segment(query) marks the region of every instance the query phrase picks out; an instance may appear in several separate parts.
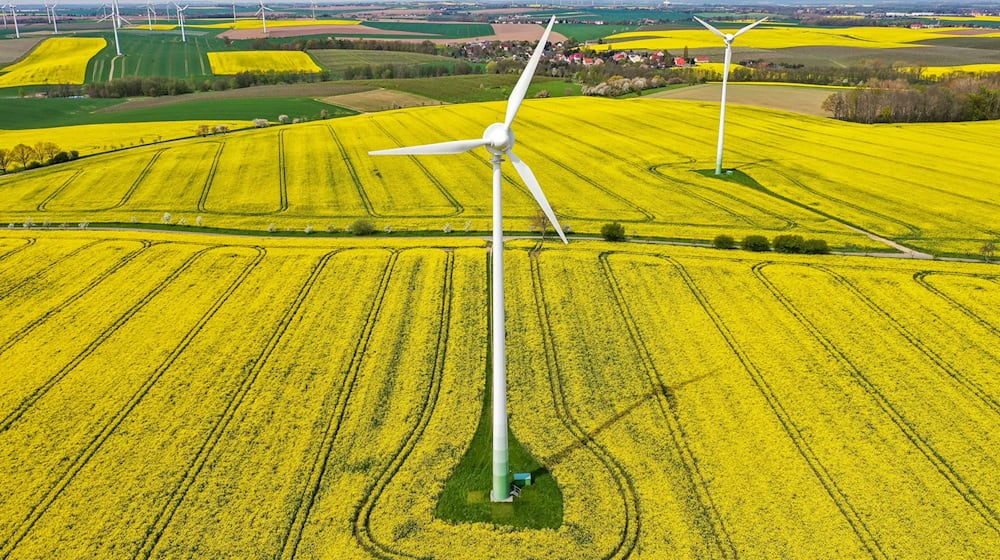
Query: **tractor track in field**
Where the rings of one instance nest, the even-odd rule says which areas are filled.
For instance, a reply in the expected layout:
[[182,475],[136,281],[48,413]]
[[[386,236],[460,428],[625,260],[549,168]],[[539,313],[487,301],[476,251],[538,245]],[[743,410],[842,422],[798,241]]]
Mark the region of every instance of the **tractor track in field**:
[[203,213],[215,213],[206,209],[206,205],[210,190],[217,172],[222,154],[225,147],[225,140],[218,142],[218,147],[215,155],[213,159],[204,183],[201,194],[198,201],[197,210]]
[[[95,351],[108,339],[183,273],[201,256],[217,247],[213,246],[201,250],[191,255],[178,267],[107,327],[80,352],[40,386],[38,387],[10,412],[0,419],[0,433],[7,431],[11,426],[15,422],[53,387]],[[0,353],[6,351],[11,345],[9,340],[0,349]]]
[[277,555],[281,559],[295,559],[306,524],[311,513],[336,440],[339,435],[349,402],[373,332],[397,263],[399,251],[392,251],[383,268],[378,286],[372,299],[365,322],[352,354],[350,363],[334,400],[332,411],[327,420],[322,440],[310,467],[306,485],[301,491],[297,506],[281,539],[281,545]]
[[676,396],[670,388],[664,384],[662,375],[648,349],[647,343],[634,319],[634,315],[625,297],[618,279],[609,260],[609,252],[603,252],[598,257],[606,280],[614,296],[617,308],[627,326],[632,344],[641,359],[644,372],[658,403],[661,415],[667,422],[674,447],[690,488],[685,491],[684,499],[691,511],[701,518],[694,523],[701,533],[707,547],[715,547],[723,558],[736,559],[739,555],[721,515],[712,497],[707,483],[696,458],[690,447],[677,409]]
[[564,426],[582,445],[588,449],[610,474],[616,485],[623,504],[623,527],[616,547],[603,557],[606,560],[629,557],[635,552],[641,530],[641,511],[637,492],[630,474],[609,451],[583,428],[573,415],[564,391],[561,371],[552,335],[553,330],[544,295],[539,260],[536,252],[529,252],[529,260],[533,285],[532,290],[539,317],[539,327],[544,348],[551,394],[555,408],[555,415],[560,419]]
[[[49,489],[15,531],[0,547],[0,558],[7,558],[69,484],[144,398],[161,377],[187,348],[206,325],[237,290],[253,270],[262,262],[266,255],[266,250],[261,247],[245,247],[257,251],[255,256],[187,333],[164,360],[148,377],[129,399],[104,425],[88,444],[72,461],[54,486]],[[218,246],[197,253],[192,257],[197,257],[208,251],[220,248],[229,248],[233,246]]]
[[[454,213],[437,215],[432,217],[450,217],[459,215],[466,211],[464,207],[445,186],[441,183],[439,179],[432,174],[416,156],[407,156],[409,160],[417,166],[428,180],[438,189],[454,209]],[[389,132],[377,119],[373,119],[369,117],[369,121],[377,128],[388,138],[402,148],[403,145],[396,136]]]
[[900,413],[874,382],[839,349],[781,290],[768,279],[762,269],[777,263],[764,261],[753,266],[753,274],[761,283],[810,334],[818,342],[824,347],[829,355],[837,361],[899,429],[904,436],[908,439],[947,481],[972,509],[982,517],[991,528],[1000,534],[1000,517],[954,469],[942,454],[937,451],[920,433],[910,420]]
[[129,201],[143,181],[147,176],[158,159],[168,148],[163,148],[156,151],[126,192],[117,203],[109,207],[94,209],[86,211],[110,211],[122,207]]
[[146,536],[139,549],[133,554],[133,558],[149,558],[152,554],[176,512],[192,487],[236,413],[253,387],[257,379],[290,326],[298,316],[321,274],[331,259],[344,249],[337,249],[324,254],[313,266],[309,276],[300,288],[294,301],[288,306],[277,326],[258,355],[249,366],[244,368],[245,373],[233,395],[211,429],[195,455],[188,464],[182,476],[147,529]]
[[[926,278],[931,275],[959,275],[954,273],[935,271],[925,271],[914,272],[913,280],[918,284],[932,293],[944,300],[954,308],[981,326],[985,328],[995,335],[1000,337],[1000,328],[983,318],[974,311],[965,305],[959,302],[942,290],[933,286]],[[990,277],[976,275],[975,277],[990,281],[995,281]]]
[[867,295],[847,278],[823,265],[807,264],[796,265],[822,271],[846,288],[859,300],[874,313],[891,325],[908,343],[954,381],[996,414],[1000,414],[1000,402],[974,381],[970,379],[931,348]]
[[280,200],[279,209],[276,213],[281,213],[287,211],[289,207],[287,183],[287,175],[285,161],[285,150],[284,137],[287,129],[280,129],[277,136],[278,144],[278,157],[279,179],[279,196]]
[[55,305],[47,311],[15,332],[5,341],[0,346],[0,355],[6,352],[52,316],[61,311],[84,296],[137,257],[154,244],[144,240],[139,242],[141,246],[123,257],[116,263],[96,277],[84,287]]
[[332,126],[326,127],[338,149],[366,212],[371,216],[376,217],[386,217],[376,211],[363,185],[348,151]]
[[99,244],[113,242],[113,239],[100,239],[87,243],[71,251],[48,263],[41,269],[6,288],[0,291],[0,301],[6,298],[12,293],[33,281],[39,278],[65,261]]
[[[761,229],[769,229],[773,231],[786,231],[800,225],[795,221],[780,215],[765,208],[736,197],[732,194],[709,187],[698,186],[676,178],[667,176],[660,172],[659,168],[670,164],[654,164],[646,168],[647,172],[665,181],[670,181],[679,186],[686,196],[699,200],[753,227]],[[757,211],[785,224],[777,228],[765,228],[750,218],[730,208],[694,191],[693,188],[707,188],[743,205]],[[694,225],[705,227],[705,224],[685,224],[680,225]]]
[[[546,157],[547,161],[559,167],[568,173],[601,192],[618,201],[635,212],[642,215],[643,219],[619,219],[620,222],[633,223],[643,223],[652,222],[656,219],[655,215],[605,186],[580,173],[574,168],[552,157]],[[456,117],[481,127],[482,124],[463,114],[456,114],[449,109],[442,109],[446,112],[449,112]],[[545,130],[552,130],[538,125],[532,125]]]
[[14,248],[0,255],[0,262],[4,261],[20,252],[25,250],[32,246],[37,242],[37,238],[32,238],[30,237],[25,239],[26,242],[22,245]]
[[801,429],[781,402],[773,388],[769,385],[763,373],[750,357],[705,295],[698,287],[696,281],[682,264],[669,256],[659,255],[649,255],[655,258],[660,259],[677,270],[686,286],[741,364],[743,368],[766,401],[792,443],[803,458],[862,544],[874,559],[889,559],[888,555],[847,496],[839,487],[830,472],[810,446]]
[[399,551],[389,544],[378,541],[371,529],[371,515],[386,488],[402,467],[422,437],[435,411],[444,373],[451,314],[454,261],[453,251],[447,251],[442,297],[439,313],[441,318],[437,335],[434,366],[429,386],[414,426],[396,451],[392,460],[365,489],[363,502],[354,509],[351,517],[352,531],[356,542],[372,555],[382,558],[393,558],[397,557],[418,558],[418,556]]
[[73,173],[36,206],[36,210],[42,212],[47,212],[47,205],[67,188],[77,177],[83,173],[82,169],[77,169],[72,172]]

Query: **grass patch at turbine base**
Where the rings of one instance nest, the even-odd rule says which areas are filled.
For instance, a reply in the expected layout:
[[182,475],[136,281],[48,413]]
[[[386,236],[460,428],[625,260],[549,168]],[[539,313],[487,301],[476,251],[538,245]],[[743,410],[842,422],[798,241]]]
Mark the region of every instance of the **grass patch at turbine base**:
[[533,458],[508,429],[509,464],[514,472],[532,472],[532,485],[523,489],[520,496],[509,503],[493,503],[490,499],[492,478],[491,399],[490,395],[491,375],[487,375],[487,389],[479,424],[468,450],[448,481],[437,505],[435,517],[453,523],[468,523],[483,522],[529,529],[557,528],[561,525],[563,514],[563,499],[557,483],[550,473]]

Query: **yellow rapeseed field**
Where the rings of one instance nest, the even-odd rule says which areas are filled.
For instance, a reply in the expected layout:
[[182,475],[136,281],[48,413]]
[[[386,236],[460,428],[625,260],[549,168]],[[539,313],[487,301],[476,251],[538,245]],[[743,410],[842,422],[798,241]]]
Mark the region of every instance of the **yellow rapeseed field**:
[[[708,241],[725,232],[739,240],[746,235],[790,233],[826,239],[834,248],[885,250],[885,246],[848,227],[853,226],[924,250],[972,255],[999,230],[1000,161],[992,153],[1000,138],[1000,122],[869,126],[737,105],[729,107],[724,164],[743,173],[726,182],[713,176],[718,125],[718,103],[650,99],[563,98],[527,101],[516,125],[518,155],[531,166],[564,224],[577,233],[596,234],[608,220],[622,221],[629,235]],[[449,157],[370,157],[369,150],[480,136],[486,124],[503,119],[502,102],[418,108],[250,131],[132,149],[0,178],[0,225],[25,221],[160,223],[165,212],[191,223],[200,215],[206,226],[249,229],[342,230],[359,218],[371,219],[379,230],[441,232],[446,229],[485,232],[491,228],[490,162],[484,149]],[[512,168],[503,168],[506,229],[527,232],[538,209]],[[0,145],[12,146],[18,133],[34,141],[61,137],[55,129],[43,137],[31,132],[1,133]],[[157,126],[116,125],[149,143]],[[196,124],[163,124],[190,135]],[[89,188],[94,176],[104,177],[100,191]],[[125,137],[106,140],[116,147]]]
[[141,146],[163,141],[195,136],[200,126],[207,125],[211,128],[222,124],[232,130],[253,127],[252,121],[220,120],[217,121],[163,121],[140,123],[123,123],[80,125],[51,128],[12,130],[0,130],[0,148],[9,149],[15,145],[21,143],[32,146],[39,142],[54,142],[64,150],[76,150],[82,155],[87,155]]
[[[739,46],[747,48],[775,49],[812,46],[847,47],[888,49],[893,48],[920,48],[915,42],[952,37],[953,28],[924,28],[916,29],[893,27],[866,27],[826,28],[770,26],[765,24],[740,38]],[[665,49],[679,51],[686,47],[693,48],[707,48],[720,46],[719,38],[703,28],[659,31],[635,31],[608,36],[604,44],[587,47],[596,50]],[[987,33],[975,37],[990,38],[1000,34]]]
[[31,230],[0,234],[0,444],[0,555],[12,558],[186,557],[359,558],[409,557],[462,558],[985,558],[995,553],[998,535],[1000,399],[1000,285],[992,265],[901,260],[770,255],[645,244],[511,242],[505,254],[511,430],[562,489],[563,511],[559,527],[540,530],[445,522],[434,515],[441,490],[472,441],[487,384],[487,252],[481,240],[251,238],[160,233]]
[[231,75],[247,71],[264,72],[268,71],[287,72],[318,72],[322,70],[307,53],[300,51],[243,51],[239,52],[208,52],[207,54],[213,73],[217,75]]
[[85,38],[53,37],[43,41],[21,61],[0,69],[0,87],[12,87],[32,85],[83,84],[89,60],[104,48],[107,44],[104,38]]
[[953,73],[970,73],[974,74],[995,73],[1000,73],[1000,64],[973,64],[953,66],[929,66],[920,68],[922,76],[929,77],[939,77],[946,76]]

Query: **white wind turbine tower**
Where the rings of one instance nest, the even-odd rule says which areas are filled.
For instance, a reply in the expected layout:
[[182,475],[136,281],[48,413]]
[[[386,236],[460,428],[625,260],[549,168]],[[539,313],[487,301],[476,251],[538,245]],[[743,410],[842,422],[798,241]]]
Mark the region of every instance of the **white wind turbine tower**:
[[186,42],[186,35],[184,25],[184,16],[183,12],[190,6],[186,4],[182,9],[177,3],[173,3],[176,9],[177,20],[180,26],[182,37],[182,42]]
[[46,7],[47,17],[49,21],[53,26],[53,33],[57,35],[58,31],[57,20],[55,11],[56,5],[55,3],[51,4],[52,5],[46,4],[43,5]]
[[719,30],[706,22],[695,16],[693,16],[695,20],[723,39],[726,45],[721,100],[720,118],[718,140],[717,146],[716,175],[722,175],[722,161],[724,134],[726,102],[727,86],[732,54],[732,42],[737,37],[763,22],[768,18],[766,17],[742,28],[735,33],[723,33]]
[[232,3],[233,20],[234,24],[237,22],[237,18],[236,5],[234,0]]
[[117,0],[113,0],[111,7],[111,14],[106,14],[97,21],[100,22],[111,19],[112,25],[114,35],[116,52],[117,56],[121,56],[122,54],[119,41],[118,28],[120,24],[119,19]]
[[512,152],[515,139],[511,126],[523,101],[555,20],[553,15],[528,63],[509,97],[504,122],[491,124],[480,139],[463,140],[368,152],[372,155],[439,155],[458,154],[483,146],[492,155],[493,173],[492,288],[491,293],[492,316],[491,327],[493,377],[492,392],[493,479],[491,501],[510,501],[510,481],[508,452],[504,294],[503,281],[504,276],[501,186],[501,165],[504,155],[508,156],[520,176],[565,244],[566,238],[535,176],[529,167]]
[[263,31],[265,35],[267,34],[266,19],[266,11],[274,11],[269,8],[265,6],[264,0],[259,0],[259,10],[254,14],[260,16],[262,21]]
[[19,28],[17,18],[16,8],[14,4],[11,3],[6,5],[5,7],[10,9],[11,14],[15,31],[16,38],[20,38]]
[[145,7],[147,12],[148,26],[149,31],[153,31],[153,19],[156,15],[155,9],[152,3],[147,3]]
[[312,19],[316,21],[316,9],[317,5],[315,1],[311,1]]
[[4,6],[0,6],[0,14],[2,14],[3,24],[5,29],[8,29],[7,15],[6,13],[7,5],[2,5]]

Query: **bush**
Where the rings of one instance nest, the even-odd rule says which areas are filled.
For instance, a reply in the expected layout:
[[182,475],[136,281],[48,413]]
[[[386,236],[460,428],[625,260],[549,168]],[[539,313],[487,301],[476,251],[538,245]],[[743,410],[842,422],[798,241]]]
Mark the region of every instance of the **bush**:
[[800,235],[777,235],[773,241],[773,247],[775,251],[782,253],[802,253],[805,241]]
[[618,222],[604,224],[601,229],[601,234],[604,239],[608,241],[616,241],[614,242],[624,241],[626,237],[624,227]]
[[374,234],[375,226],[371,221],[361,219],[352,223],[348,228],[351,233],[358,236]]
[[713,246],[718,249],[733,249],[736,245],[734,238],[728,235],[722,234],[715,237],[713,241]]
[[759,252],[765,252],[770,250],[770,244],[767,238],[761,235],[752,235],[744,237],[742,244],[742,248],[745,250]]
[[802,252],[808,254],[826,254],[830,252],[827,242],[821,239],[810,239],[805,241],[802,248]]

